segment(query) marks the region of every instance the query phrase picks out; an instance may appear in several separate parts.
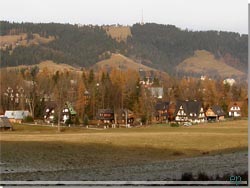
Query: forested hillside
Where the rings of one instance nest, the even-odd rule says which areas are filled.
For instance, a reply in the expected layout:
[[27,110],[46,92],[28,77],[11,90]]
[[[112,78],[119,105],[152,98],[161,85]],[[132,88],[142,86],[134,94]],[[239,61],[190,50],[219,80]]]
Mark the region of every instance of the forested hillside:
[[43,37],[47,37],[51,36],[56,37],[54,41],[47,44],[43,44],[25,47],[23,46],[16,47],[10,55],[9,51],[13,50],[10,46],[7,50],[1,50],[1,64],[3,67],[8,66],[15,66],[23,64],[36,64],[41,61],[48,60],[52,60],[58,63],[64,63],[83,67],[87,67],[95,63],[100,60],[107,58],[108,53],[104,53],[109,51],[114,52],[118,49],[124,49],[122,43],[118,43],[113,39],[107,35],[105,31],[101,27],[95,26],[83,26],[79,28],[77,25],[48,23],[50,24],[35,24],[31,23],[13,24],[6,22],[1,22],[1,35],[19,34],[24,33],[28,33],[27,40],[33,39],[33,34],[39,34]]
[[195,50],[206,50],[213,53],[216,58],[227,58],[226,62],[237,69],[246,71],[247,63],[248,35],[241,35],[237,33],[230,32],[214,31],[199,31],[201,32],[195,31],[182,30],[172,25],[146,24],[145,25],[135,24],[131,29],[132,37],[128,40],[129,44],[133,46],[133,48],[130,48],[130,54],[134,54],[136,57],[151,61],[154,67],[163,68],[167,71],[172,72],[174,67],[176,66],[188,57],[193,56]]
[[[216,31],[193,31],[183,30],[172,25],[164,25],[149,23],[143,25],[139,24],[135,24],[130,29],[132,34],[125,40],[117,40],[108,35],[106,31],[108,26],[95,26],[89,25],[81,26],[68,24],[46,23],[48,24],[20,23],[12,23],[1,21],[0,37],[25,34],[28,37],[18,40],[14,48],[12,44],[1,44],[1,67],[22,65],[23,64],[27,65],[36,64],[42,61],[51,60],[57,63],[64,63],[79,67],[89,67],[102,60],[110,58],[110,53],[119,53],[131,58],[135,61],[157,69],[163,70],[175,76],[176,72],[176,67],[185,60],[193,56],[196,50],[205,50],[213,54],[215,58],[224,62],[228,65],[246,73],[247,71],[247,62],[248,36],[232,32]],[[30,45],[18,45],[21,40],[31,41],[37,34],[44,39],[54,39],[49,42]],[[185,75],[185,72],[180,73]]]

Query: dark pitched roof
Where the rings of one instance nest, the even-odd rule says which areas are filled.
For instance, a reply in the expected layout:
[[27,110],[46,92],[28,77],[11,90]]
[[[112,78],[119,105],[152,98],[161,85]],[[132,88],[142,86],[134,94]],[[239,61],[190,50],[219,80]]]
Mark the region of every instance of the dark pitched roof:
[[155,107],[156,110],[165,110],[169,108],[169,106],[170,102],[159,102],[161,103],[157,103]]
[[98,109],[98,114],[105,113],[113,113],[115,112],[111,109]]
[[[188,100],[184,101],[177,101],[175,113],[174,113],[176,117],[176,115],[181,106],[183,106],[183,108],[185,112],[189,118],[194,118],[198,117],[200,110],[202,106],[202,103],[199,101],[193,100],[191,101]],[[196,114],[196,116],[190,116],[190,114]]]
[[239,106],[241,108],[243,106],[244,102],[242,101],[233,101],[235,102],[230,102],[229,107],[228,105],[229,111],[231,107],[235,106]]
[[211,108],[214,113],[219,116],[224,116],[225,114],[225,113],[221,107],[217,105],[213,105]]
[[57,107],[57,103],[53,101],[48,101],[50,102],[46,102],[45,106],[45,110],[48,109],[55,109]]

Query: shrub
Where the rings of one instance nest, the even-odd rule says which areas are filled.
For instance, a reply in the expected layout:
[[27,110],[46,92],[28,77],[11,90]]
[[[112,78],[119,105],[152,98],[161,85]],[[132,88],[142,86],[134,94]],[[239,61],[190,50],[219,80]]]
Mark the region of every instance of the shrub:
[[83,124],[86,125],[90,124],[89,123],[89,120],[87,115],[85,115],[83,120]]
[[179,127],[179,124],[177,123],[171,123],[170,126],[173,127]]
[[198,176],[197,180],[200,181],[207,181],[212,179],[210,178],[209,178],[207,174],[203,172],[200,172],[199,171]]
[[147,119],[146,115],[143,115],[141,118],[142,125],[143,123],[144,125],[147,123]]
[[75,125],[79,125],[80,123],[80,121],[78,115],[75,119]]
[[23,120],[23,122],[28,123],[34,122],[34,120],[32,116],[26,116]]
[[71,119],[67,119],[65,122],[66,125],[73,124],[72,120]]
[[181,181],[190,181],[194,180],[193,175],[192,173],[183,173],[181,179]]

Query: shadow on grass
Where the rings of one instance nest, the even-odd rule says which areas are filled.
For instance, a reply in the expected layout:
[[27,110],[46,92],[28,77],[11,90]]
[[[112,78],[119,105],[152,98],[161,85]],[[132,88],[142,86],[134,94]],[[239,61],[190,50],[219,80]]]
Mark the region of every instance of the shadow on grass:
[[[36,177],[36,180],[40,180],[38,176],[48,173],[51,171],[63,171],[72,170],[89,169],[92,171],[96,168],[126,167],[130,165],[150,164],[153,162],[185,158],[195,156],[204,156],[204,151],[202,151],[191,149],[186,149],[181,151],[177,150],[157,148],[154,148],[149,145],[142,145],[141,147],[135,146],[119,146],[114,143],[107,143],[103,144],[97,143],[86,143],[82,144],[80,143],[58,142],[19,141],[1,141],[1,162],[7,164],[5,173],[1,174],[1,180],[30,180],[31,177]],[[54,177],[53,180],[58,180],[61,176],[56,174],[50,176]]]

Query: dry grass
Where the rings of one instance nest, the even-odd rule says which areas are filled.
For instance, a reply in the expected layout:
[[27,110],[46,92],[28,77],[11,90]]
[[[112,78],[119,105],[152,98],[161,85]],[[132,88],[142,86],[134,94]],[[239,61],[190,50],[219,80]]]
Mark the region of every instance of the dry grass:
[[25,68],[29,68],[34,66],[38,66],[40,71],[41,72],[52,73],[52,74],[56,72],[56,71],[63,72],[70,71],[68,72],[82,73],[80,70],[72,66],[65,64],[58,64],[50,60],[46,60],[48,61],[43,61],[38,64],[32,65],[22,65],[11,67],[7,67],[3,69],[6,69],[8,71],[20,69]]
[[216,60],[213,55],[209,52],[205,50],[196,50],[194,56],[187,59],[177,66],[177,70],[181,70],[186,72],[203,73],[203,74],[214,73],[218,74],[223,77],[229,77],[233,75],[242,76],[244,75],[244,73],[234,68],[229,66],[226,64],[221,60]]
[[[104,169],[128,167],[130,165],[140,165],[151,164],[158,161],[162,161],[208,155],[218,154],[238,151],[242,150],[247,151],[247,119],[241,121],[237,121],[199,125],[190,127],[179,127],[159,126],[157,125],[148,127],[127,129],[123,128],[99,130],[91,130],[77,127],[63,128],[63,132],[58,133],[56,127],[35,126],[25,125],[14,125],[14,132],[1,132],[1,163],[5,164],[4,169],[5,174],[2,174],[2,178],[6,180],[26,180],[31,179],[39,180],[39,174],[48,180],[48,176],[56,180],[61,177],[68,177],[69,180],[75,179],[79,180],[81,170],[91,170],[91,179],[95,178],[95,173],[94,169]],[[74,172],[74,175],[70,175]]]
[[125,41],[126,43],[127,37],[132,36],[131,32],[130,27],[126,26],[107,26],[109,27],[104,27],[105,30],[108,35],[112,37],[112,38],[117,40],[118,42],[123,41]]
[[64,128],[64,132],[58,133],[56,127],[47,127],[23,125],[16,125],[14,132],[1,132],[1,158],[2,162],[8,162],[19,168],[54,169],[62,169],[83,168],[93,166],[108,165],[106,166],[135,164],[189,157],[229,152],[247,149],[247,120],[235,121],[194,126],[192,127],[182,127],[154,126],[150,127],[125,129],[126,128],[101,130],[90,130],[83,128]]
[[101,61],[94,65],[94,69],[102,69],[107,70],[112,68],[126,70],[130,69],[132,70],[139,71],[139,68],[141,68],[145,70],[145,71],[156,70],[154,69],[149,67],[141,64],[137,63],[131,59],[120,54],[112,54],[110,58],[106,60]]
[[6,46],[10,46],[11,45],[13,49],[19,45],[22,46],[27,46],[34,45],[45,44],[51,42],[51,41],[55,40],[55,38],[51,36],[47,37],[49,38],[42,37],[38,34],[33,34],[33,36],[34,38],[28,42],[27,39],[27,34],[25,33],[21,33],[23,34],[15,35],[8,35],[0,36],[0,49],[6,49]]

